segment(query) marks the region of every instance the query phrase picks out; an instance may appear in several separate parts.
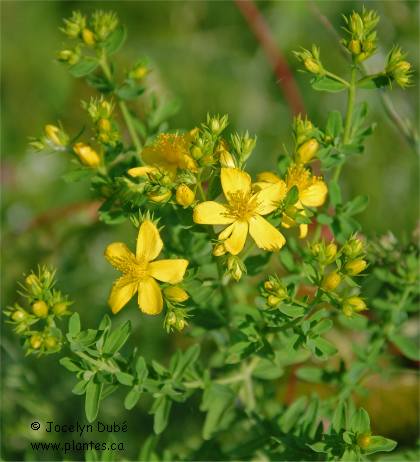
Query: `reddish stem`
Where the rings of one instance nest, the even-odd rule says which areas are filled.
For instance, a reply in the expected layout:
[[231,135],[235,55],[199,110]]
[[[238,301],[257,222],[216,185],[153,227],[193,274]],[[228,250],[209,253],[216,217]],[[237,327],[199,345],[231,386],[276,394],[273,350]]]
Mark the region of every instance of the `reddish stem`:
[[237,7],[241,12],[258,41],[264,50],[269,61],[278,80],[277,81],[283,92],[286,100],[293,114],[294,115],[306,113],[302,98],[291,71],[278,46],[273,36],[267,23],[257,7],[252,0],[234,0]]

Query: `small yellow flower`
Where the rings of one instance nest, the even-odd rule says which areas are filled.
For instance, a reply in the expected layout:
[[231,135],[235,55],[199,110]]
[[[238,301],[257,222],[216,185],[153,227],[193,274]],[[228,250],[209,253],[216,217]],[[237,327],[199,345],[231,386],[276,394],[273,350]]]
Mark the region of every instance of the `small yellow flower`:
[[147,165],[161,168],[175,175],[178,169],[184,169],[196,172],[197,170],[197,165],[195,161],[190,155],[188,147],[191,141],[191,137],[190,133],[184,134],[170,134],[164,133],[159,135],[153,144],[144,148],[141,154],[143,160]]
[[95,43],[95,38],[94,33],[90,30],[86,28],[85,27],[82,31],[82,38],[84,43],[89,46],[93,46]]
[[368,309],[365,303],[360,297],[356,296],[351,296],[344,301],[343,306],[343,312],[346,316],[350,317],[352,316],[354,312],[359,312],[364,311]]
[[334,271],[324,277],[322,282],[322,286],[320,287],[326,291],[332,291],[336,289],[339,285],[341,282],[341,276],[335,271]]
[[123,274],[114,284],[108,301],[113,313],[118,313],[138,291],[138,304],[141,311],[150,315],[155,315],[161,313],[163,306],[162,292],[156,280],[172,284],[179,284],[182,280],[189,262],[184,259],[171,259],[154,261],[162,250],[163,244],[156,226],[150,220],[146,220],[140,225],[135,256],[124,243],[118,242],[108,245],[105,251],[105,257],[111,264]]
[[98,167],[100,163],[100,158],[97,152],[91,147],[84,143],[81,142],[74,144],[73,149],[82,164],[88,167]]
[[171,191],[168,190],[164,192],[153,193],[153,192],[148,195],[149,200],[156,203],[160,203],[168,201],[171,197],[172,195]]
[[39,349],[42,345],[43,341],[41,336],[39,334],[35,334],[31,336],[30,340],[30,344],[33,349]]
[[44,301],[40,300],[37,301],[32,304],[32,310],[34,314],[38,317],[46,317],[48,314],[48,306]]
[[135,167],[128,170],[128,174],[133,177],[138,177],[147,176],[150,174],[154,174],[158,172],[159,170],[158,168],[150,166],[142,166],[140,167]]
[[318,177],[312,176],[310,171],[299,164],[294,164],[289,167],[286,178],[287,189],[290,190],[293,186],[297,186],[299,193],[299,200],[297,206],[302,205],[308,207],[319,207],[323,205],[326,199],[328,190],[324,181]]
[[235,168],[221,168],[221,181],[224,194],[227,200],[227,204],[223,205],[213,201],[209,201],[198,204],[194,209],[193,219],[197,224],[228,225],[219,235],[219,240],[223,241],[226,250],[233,255],[239,254],[244,247],[248,232],[259,248],[270,251],[278,251],[285,243],[285,237],[263,217],[275,210],[279,202],[284,198],[285,190],[281,184],[276,183],[264,188],[253,194],[250,176],[245,172]]

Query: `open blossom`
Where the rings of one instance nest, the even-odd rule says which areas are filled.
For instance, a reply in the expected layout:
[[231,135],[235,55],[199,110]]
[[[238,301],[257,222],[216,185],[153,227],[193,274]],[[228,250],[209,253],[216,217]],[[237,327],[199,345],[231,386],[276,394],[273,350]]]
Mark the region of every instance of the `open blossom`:
[[235,168],[221,168],[221,181],[223,190],[227,203],[223,204],[213,201],[206,201],[195,206],[193,218],[196,223],[214,225],[228,225],[219,235],[219,239],[223,242],[226,249],[230,254],[237,255],[242,251],[249,233],[259,248],[270,251],[278,251],[285,243],[285,237],[263,217],[276,209],[279,203],[285,196],[286,190],[283,184],[275,183],[255,193],[252,192],[251,178],[248,173]]
[[[310,170],[306,169],[302,164],[292,164],[288,170],[284,181],[275,174],[270,172],[264,172],[258,175],[258,181],[256,184],[263,189],[274,184],[278,184],[286,188],[287,191],[296,186],[298,190],[298,200],[295,206],[298,210],[302,210],[306,207],[319,207],[324,204],[328,191],[327,185],[320,177],[316,177],[311,174]],[[295,219],[284,214],[282,221],[282,226],[289,228],[296,225]],[[308,224],[299,224],[301,238],[306,237],[308,230]]]
[[146,220],[140,225],[135,256],[124,243],[118,242],[108,245],[105,251],[105,257],[111,264],[123,274],[113,285],[109,299],[109,304],[114,314],[120,311],[138,291],[138,304],[141,311],[150,315],[155,315],[161,313],[163,306],[163,299],[161,289],[157,281],[165,282],[171,284],[179,284],[182,280],[189,262],[184,259],[155,260],[162,250],[163,244],[156,226],[150,220]]
[[197,165],[195,161],[190,155],[189,150],[189,146],[191,139],[191,133],[181,134],[177,134],[161,133],[151,145],[145,147],[141,154],[143,160],[147,167],[139,167],[130,169],[129,174],[132,176],[142,176],[150,172],[150,168],[158,168],[166,171],[172,175],[175,176],[178,169],[184,169],[197,172]]

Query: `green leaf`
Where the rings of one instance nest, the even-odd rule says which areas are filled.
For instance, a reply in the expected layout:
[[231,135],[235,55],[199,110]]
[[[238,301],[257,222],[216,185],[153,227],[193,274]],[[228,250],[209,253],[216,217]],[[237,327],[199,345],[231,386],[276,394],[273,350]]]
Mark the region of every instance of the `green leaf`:
[[313,80],[312,79],[311,85],[313,89],[317,91],[334,92],[339,92],[344,90],[347,88],[344,84],[333,79],[329,77],[324,76],[322,77],[318,77]]
[[76,337],[78,333],[79,334],[81,327],[80,321],[80,317],[78,313],[74,313],[70,318],[69,321],[68,330],[71,337]]
[[331,138],[336,138],[341,134],[343,127],[342,117],[340,112],[338,111],[331,111],[328,116],[328,118],[326,126],[326,133],[327,135],[333,137]]
[[317,335],[321,335],[331,329],[333,325],[333,321],[329,319],[325,319],[313,326],[311,329],[311,333]]
[[84,168],[76,168],[78,169],[71,170],[65,173],[61,176],[63,180],[67,183],[71,183],[79,181],[89,177],[92,176],[92,169]]
[[138,387],[135,387],[130,390],[126,396],[124,401],[124,405],[125,409],[130,410],[134,408],[134,407],[137,403],[140,397],[142,392],[141,391]]
[[161,397],[157,398],[152,408],[151,413],[154,414],[154,423],[153,427],[155,434],[161,434],[166,427],[168,423],[170,412],[172,406],[172,402],[168,397],[164,396],[159,396]]
[[340,186],[336,180],[331,180],[329,183],[329,194],[331,202],[334,207],[342,203],[342,199]]
[[333,220],[333,217],[330,216],[322,213],[320,214],[318,214],[316,218],[317,218],[318,223],[326,225],[328,225],[332,224]]
[[69,71],[72,76],[78,78],[85,76],[91,73],[96,69],[99,64],[97,59],[90,57],[86,57],[81,59],[75,64],[69,68]]
[[337,433],[346,428],[346,409],[345,402],[340,400],[339,404],[336,407],[333,416],[331,425],[334,431]]
[[268,252],[261,254],[248,257],[244,262],[247,269],[247,274],[252,276],[260,273],[269,261],[272,254],[269,252]]
[[406,357],[414,361],[420,361],[420,349],[418,344],[414,341],[402,335],[398,334],[389,335],[389,338],[399,349]]
[[136,371],[136,377],[139,384],[142,384],[147,377],[148,375],[148,371],[146,363],[143,357],[139,357],[136,363],[135,369]]
[[307,403],[307,399],[304,395],[292,403],[288,408],[282,415],[279,420],[279,425],[283,433],[288,433],[292,429],[302,413],[306,407]]
[[235,398],[235,395],[232,390],[228,387],[220,384],[212,383],[209,387],[205,389],[201,409],[207,412],[202,432],[203,437],[205,440],[209,440],[217,430],[221,430],[220,423],[224,415],[233,403]]
[[274,362],[270,360],[266,359],[261,359],[256,368],[252,371],[252,376],[264,380],[274,380],[280,378],[284,373],[284,369]]
[[86,390],[86,388],[89,382],[85,380],[82,380],[75,385],[72,390],[72,393],[77,395],[81,395],[85,394]]
[[351,419],[350,424],[350,430],[355,433],[360,434],[366,434],[370,432],[370,419],[368,413],[362,408],[354,413]]
[[305,313],[305,308],[298,306],[289,305],[281,304],[278,308],[283,314],[294,319],[295,318],[303,316]]
[[133,376],[127,373],[123,372],[120,371],[115,374],[117,379],[121,384],[129,386],[132,386],[133,384],[134,379]]
[[367,448],[363,451],[366,455],[371,454],[378,452],[389,452],[395,449],[397,442],[393,440],[380,436],[371,436],[370,442]]
[[124,43],[126,39],[127,34],[126,29],[122,24],[115,29],[105,41],[103,45],[105,49],[109,55],[114,53],[118,51]]
[[72,372],[78,372],[81,370],[80,368],[74,361],[67,357],[66,357],[59,359],[59,363],[68,370]]
[[366,208],[368,204],[369,200],[368,196],[364,195],[361,195],[356,197],[351,201],[346,204],[343,211],[346,215],[350,215],[350,216],[358,214],[364,211]]
[[192,346],[182,354],[179,360],[173,373],[173,378],[176,379],[182,377],[186,369],[194,364],[197,360],[200,354],[200,344],[196,344]]
[[305,380],[312,383],[318,383],[322,382],[322,378],[323,374],[322,369],[315,367],[302,367],[298,369],[296,374],[299,379]]
[[375,76],[368,76],[361,79],[357,82],[356,81],[356,86],[361,89],[373,89],[382,88],[388,86],[390,83],[390,78],[386,76],[382,75],[378,76],[377,75]]
[[328,341],[321,337],[316,337],[318,338],[308,340],[307,343],[308,346],[314,354],[316,356],[320,359],[325,360],[331,356],[337,353],[337,349]]
[[99,404],[101,396],[102,388],[103,385],[94,381],[94,378],[92,378],[87,385],[86,390],[85,407],[85,411],[86,417],[89,422],[93,422],[96,418],[98,413],[99,408]]
[[131,331],[131,325],[129,321],[128,321],[112,332],[107,338],[104,344],[103,350],[104,354],[113,355],[121,349],[128,339],[130,335]]
[[145,91],[145,87],[131,80],[130,80],[126,82],[121,86],[122,87],[117,88],[115,92],[119,98],[126,100],[132,100],[136,98],[141,95]]
[[283,203],[285,207],[291,206],[295,204],[298,201],[299,197],[299,191],[296,185],[294,185],[289,191],[286,196]]

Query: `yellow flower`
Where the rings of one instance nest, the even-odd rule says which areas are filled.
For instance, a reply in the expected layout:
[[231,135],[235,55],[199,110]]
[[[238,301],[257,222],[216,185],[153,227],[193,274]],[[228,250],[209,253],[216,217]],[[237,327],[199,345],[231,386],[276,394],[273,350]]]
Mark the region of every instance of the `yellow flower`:
[[124,243],[118,242],[108,245],[105,251],[105,256],[109,262],[123,274],[114,284],[109,299],[109,304],[114,314],[120,311],[138,291],[138,304],[142,312],[152,315],[160,314],[163,307],[163,299],[161,290],[156,280],[172,284],[178,284],[183,278],[189,261],[183,259],[173,259],[153,261],[158,257],[163,247],[163,243],[156,227],[150,220],[146,220],[140,225],[135,256]]
[[196,172],[197,170],[197,165],[195,161],[190,155],[188,150],[191,139],[191,134],[170,134],[164,133],[159,135],[153,144],[144,148],[141,155],[144,162],[148,165],[163,168],[175,176],[177,169],[184,169]]
[[176,202],[180,205],[184,207],[187,207],[193,203],[195,198],[195,194],[187,185],[183,184],[179,185],[176,191]]
[[319,207],[324,204],[328,190],[324,181],[318,177],[312,176],[310,171],[306,169],[300,164],[294,164],[289,167],[286,177],[286,181],[287,189],[290,190],[293,186],[297,186],[299,194],[299,199],[296,207],[302,206],[311,207]]
[[78,157],[81,163],[86,166],[94,168],[99,166],[100,162],[100,158],[97,152],[93,148],[86,144],[81,142],[77,142],[73,147],[74,152]]
[[244,247],[248,232],[259,248],[270,251],[278,251],[285,243],[285,237],[263,217],[276,209],[278,202],[284,198],[285,190],[280,184],[274,184],[264,188],[253,194],[250,176],[245,172],[235,168],[221,168],[221,181],[224,194],[227,200],[227,204],[223,205],[213,201],[209,201],[198,204],[195,208],[193,218],[197,224],[228,225],[219,235],[219,240],[223,241],[226,250],[233,255],[239,254]]

